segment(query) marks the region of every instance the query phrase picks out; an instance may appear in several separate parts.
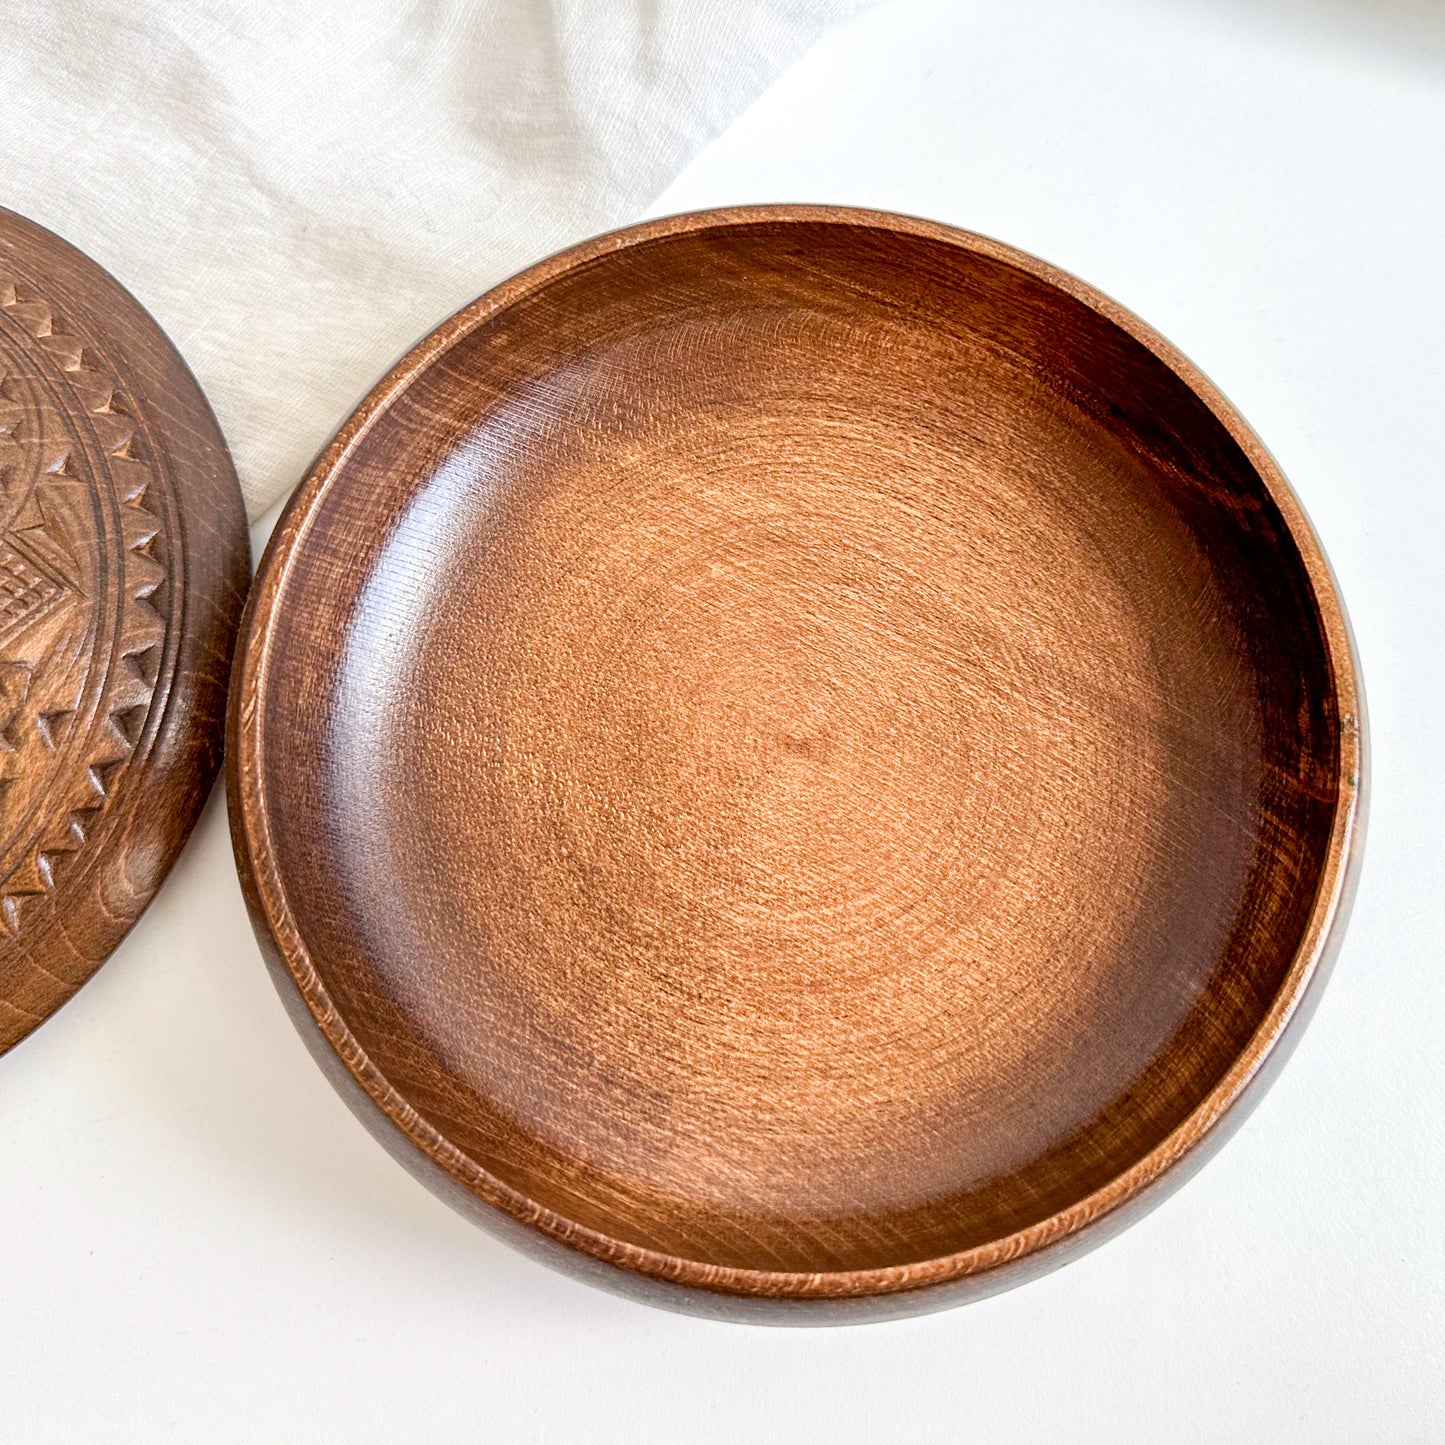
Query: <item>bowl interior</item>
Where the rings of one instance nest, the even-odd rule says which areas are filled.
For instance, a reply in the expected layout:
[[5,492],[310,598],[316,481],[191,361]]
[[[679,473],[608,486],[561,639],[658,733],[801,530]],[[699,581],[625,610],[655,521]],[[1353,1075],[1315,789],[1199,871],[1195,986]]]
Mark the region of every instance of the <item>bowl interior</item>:
[[1138,1161],[1198,1106],[1258,1028],[1298,948],[1327,852],[1341,751],[1333,679],[1316,600],[1294,539],[1253,465],[1189,385],[1110,320],[1035,274],[945,241],[857,225],[756,222],[639,242],[551,277],[475,328],[408,385],[357,443],[320,499],[289,573],[268,648],[263,785],[276,866],[321,982],[368,1057],[422,1117],[487,1171],[567,1221],[686,1260],[745,1269],[828,1272],[912,1263],[1001,1238],[1075,1203]]

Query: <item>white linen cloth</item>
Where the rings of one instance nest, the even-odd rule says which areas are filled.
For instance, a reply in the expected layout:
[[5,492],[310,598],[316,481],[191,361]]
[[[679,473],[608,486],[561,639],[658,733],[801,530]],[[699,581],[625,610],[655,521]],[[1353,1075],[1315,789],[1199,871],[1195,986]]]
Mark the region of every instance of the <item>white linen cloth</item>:
[[0,45],[0,202],[59,232],[116,274],[164,325],[200,379],[229,439],[253,517],[297,482],[312,456],[371,382],[405,347],[451,311],[508,274],[572,241],[628,220],[835,18],[862,7],[860,0],[186,0],[9,0]]

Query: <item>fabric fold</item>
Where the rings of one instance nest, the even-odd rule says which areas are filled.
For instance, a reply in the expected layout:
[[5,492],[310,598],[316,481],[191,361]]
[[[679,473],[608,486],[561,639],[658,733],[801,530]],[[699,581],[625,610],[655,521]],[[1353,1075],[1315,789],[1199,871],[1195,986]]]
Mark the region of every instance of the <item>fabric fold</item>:
[[631,219],[834,20],[863,7],[864,0],[455,0],[326,0],[301,6],[149,0],[12,0],[0,62],[1,201],[67,237],[122,279],[169,332],[204,386],[231,445],[252,517],[292,487],[335,426],[385,366],[442,317],[506,275],[572,241]]

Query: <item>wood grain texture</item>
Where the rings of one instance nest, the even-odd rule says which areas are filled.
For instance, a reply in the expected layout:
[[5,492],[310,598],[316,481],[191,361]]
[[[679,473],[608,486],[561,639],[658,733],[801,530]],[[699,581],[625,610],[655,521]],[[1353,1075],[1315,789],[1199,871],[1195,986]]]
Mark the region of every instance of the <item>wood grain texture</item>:
[[18,216],[0,209],[0,1053],[15,1044],[68,999],[114,949],[155,893],[189,832],[219,767],[230,654],[248,580],[249,554],[240,494],[225,446],[198,386],[153,320],[111,277],[59,238]]
[[763,208],[672,218],[599,239],[526,272],[448,321],[382,381],[322,457],[279,524],[252,597],[233,702],[229,779],[237,854],[258,931],[292,1011],[360,1114],[409,1166],[477,1217],[564,1265],[688,1310],[812,1320],[908,1313],[995,1288],[1108,1231],[1194,1165],[1273,1064],[1342,923],[1361,820],[1361,702],[1340,602],[1305,518],[1266,452],[1206,380],[1137,320],[1072,278],[996,243],[921,221],[829,208]]

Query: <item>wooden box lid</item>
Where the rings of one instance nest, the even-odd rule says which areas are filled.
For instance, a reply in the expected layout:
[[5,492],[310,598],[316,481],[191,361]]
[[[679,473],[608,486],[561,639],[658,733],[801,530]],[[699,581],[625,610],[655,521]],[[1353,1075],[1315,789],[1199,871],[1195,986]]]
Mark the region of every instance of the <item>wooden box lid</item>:
[[66,1001],[112,952],[153,897],[195,822],[219,766],[230,654],[250,572],[242,496],[223,437],[196,380],[157,323],[108,273],[60,238],[18,215],[0,209],[0,1053],[17,1043]]

